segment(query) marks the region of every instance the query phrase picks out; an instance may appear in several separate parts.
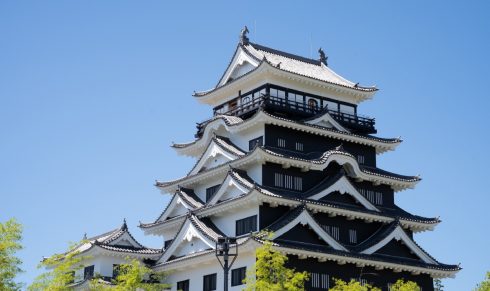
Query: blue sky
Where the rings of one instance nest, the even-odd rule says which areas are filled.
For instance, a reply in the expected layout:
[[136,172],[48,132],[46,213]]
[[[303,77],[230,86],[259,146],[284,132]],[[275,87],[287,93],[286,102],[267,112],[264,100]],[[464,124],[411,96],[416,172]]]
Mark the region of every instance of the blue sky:
[[153,187],[154,179],[167,180],[180,177],[193,165],[193,160],[177,156],[169,146],[172,141],[185,142],[193,139],[195,123],[210,117],[211,109],[197,103],[190,94],[195,90],[208,89],[214,85],[227,65],[236,45],[240,28],[248,24],[252,41],[308,57],[322,46],[329,57],[329,66],[347,78],[365,85],[376,85],[381,89],[373,100],[360,105],[359,112],[376,118],[379,137],[402,137],[404,141],[397,151],[379,156],[379,167],[404,174],[422,174],[423,180],[416,189],[397,193],[396,200],[399,205],[416,214],[441,217],[443,222],[434,231],[416,235],[417,241],[441,262],[462,264],[463,269],[456,278],[443,281],[447,291],[471,290],[490,268],[489,230],[488,153],[488,92],[490,60],[490,4],[486,1],[399,1],[243,1],[239,2],[171,1],[0,1],[0,222],[14,216],[24,224],[24,249],[20,254],[25,272],[19,279],[29,283],[39,272],[35,265],[44,256],[63,251],[69,241],[77,241],[86,233],[93,235],[118,227],[125,217],[134,235],[144,243],[156,247],[161,245],[158,238],[144,236],[136,226],[140,220],[146,222],[156,218],[168,200]]

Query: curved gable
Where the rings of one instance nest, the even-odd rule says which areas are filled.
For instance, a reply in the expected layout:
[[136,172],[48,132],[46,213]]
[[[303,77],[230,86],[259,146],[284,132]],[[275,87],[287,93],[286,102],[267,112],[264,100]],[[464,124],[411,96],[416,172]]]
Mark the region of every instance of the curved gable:
[[363,254],[373,254],[379,251],[393,241],[402,242],[411,251],[424,262],[430,264],[440,264],[430,256],[414,242],[402,228],[399,224],[392,232],[383,239],[374,245],[366,249],[361,252]]
[[[270,230],[272,230],[273,234],[272,239],[277,238],[294,229],[298,225],[308,226],[326,243],[331,247],[337,250],[348,251],[348,250],[326,232],[315,220],[309,213],[304,206],[300,206],[302,210],[296,209],[290,213],[294,215],[287,215],[279,219],[278,223],[274,223]],[[298,212],[297,214],[293,214],[293,212]]]
[[338,192],[343,195],[347,194],[351,196],[358,202],[367,209],[379,212],[381,211],[370,202],[361,194],[359,192],[349,180],[346,176],[341,176],[337,181],[327,188],[315,194],[308,197],[308,199],[315,200],[319,200],[335,192]]

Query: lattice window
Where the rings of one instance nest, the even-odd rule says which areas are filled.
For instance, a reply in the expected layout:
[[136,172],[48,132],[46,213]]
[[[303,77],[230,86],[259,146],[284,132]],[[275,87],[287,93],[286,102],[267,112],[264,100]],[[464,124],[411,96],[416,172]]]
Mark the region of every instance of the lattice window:
[[349,242],[354,244],[357,243],[357,231],[352,229],[350,229],[349,232]]
[[383,193],[379,192],[376,192],[376,195],[375,204],[380,205],[384,204],[383,203]]
[[321,289],[328,290],[329,286],[329,275],[327,274],[315,273],[311,273],[310,279],[310,283],[312,288],[316,288]]
[[364,155],[358,155],[357,158],[357,160],[359,164],[363,164],[365,163],[365,159]]
[[278,138],[277,141],[277,146],[283,148],[287,147],[286,146],[286,140],[282,138]]
[[304,147],[303,143],[297,142],[296,141],[295,147],[296,151],[301,151],[301,153],[304,149]]
[[284,187],[284,175],[280,173],[275,173],[274,176],[275,180],[274,178],[274,186],[277,187]]

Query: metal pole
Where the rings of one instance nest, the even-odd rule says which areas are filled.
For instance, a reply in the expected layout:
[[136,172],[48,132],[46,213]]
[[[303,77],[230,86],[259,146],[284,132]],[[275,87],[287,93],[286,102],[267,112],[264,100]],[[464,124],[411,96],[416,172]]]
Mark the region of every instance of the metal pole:
[[[228,291],[228,271],[229,273],[228,259],[225,259],[224,262],[224,291]],[[226,257],[228,256],[226,255],[225,255]]]

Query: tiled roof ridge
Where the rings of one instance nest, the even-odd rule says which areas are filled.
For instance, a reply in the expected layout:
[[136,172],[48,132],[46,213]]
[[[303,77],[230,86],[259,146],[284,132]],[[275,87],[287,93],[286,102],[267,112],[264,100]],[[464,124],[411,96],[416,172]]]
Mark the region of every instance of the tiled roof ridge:
[[112,245],[100,244],[102,245],[98,245],[98,246],[111,251],[127,252],[131,253],[150,254],[159,254],[163,252],[163,249],[153,248],[146,247],[144,246],[137,248],[128,246]]
[[255,43],[250,42],[249,44],[255,49],[261,51],[265,51],[270,53],[299,61],[310,64],[321,66],[321,64],[320,60],[317,60],[308,58],[295,54],[290,53],[272,48],[262,45]]

